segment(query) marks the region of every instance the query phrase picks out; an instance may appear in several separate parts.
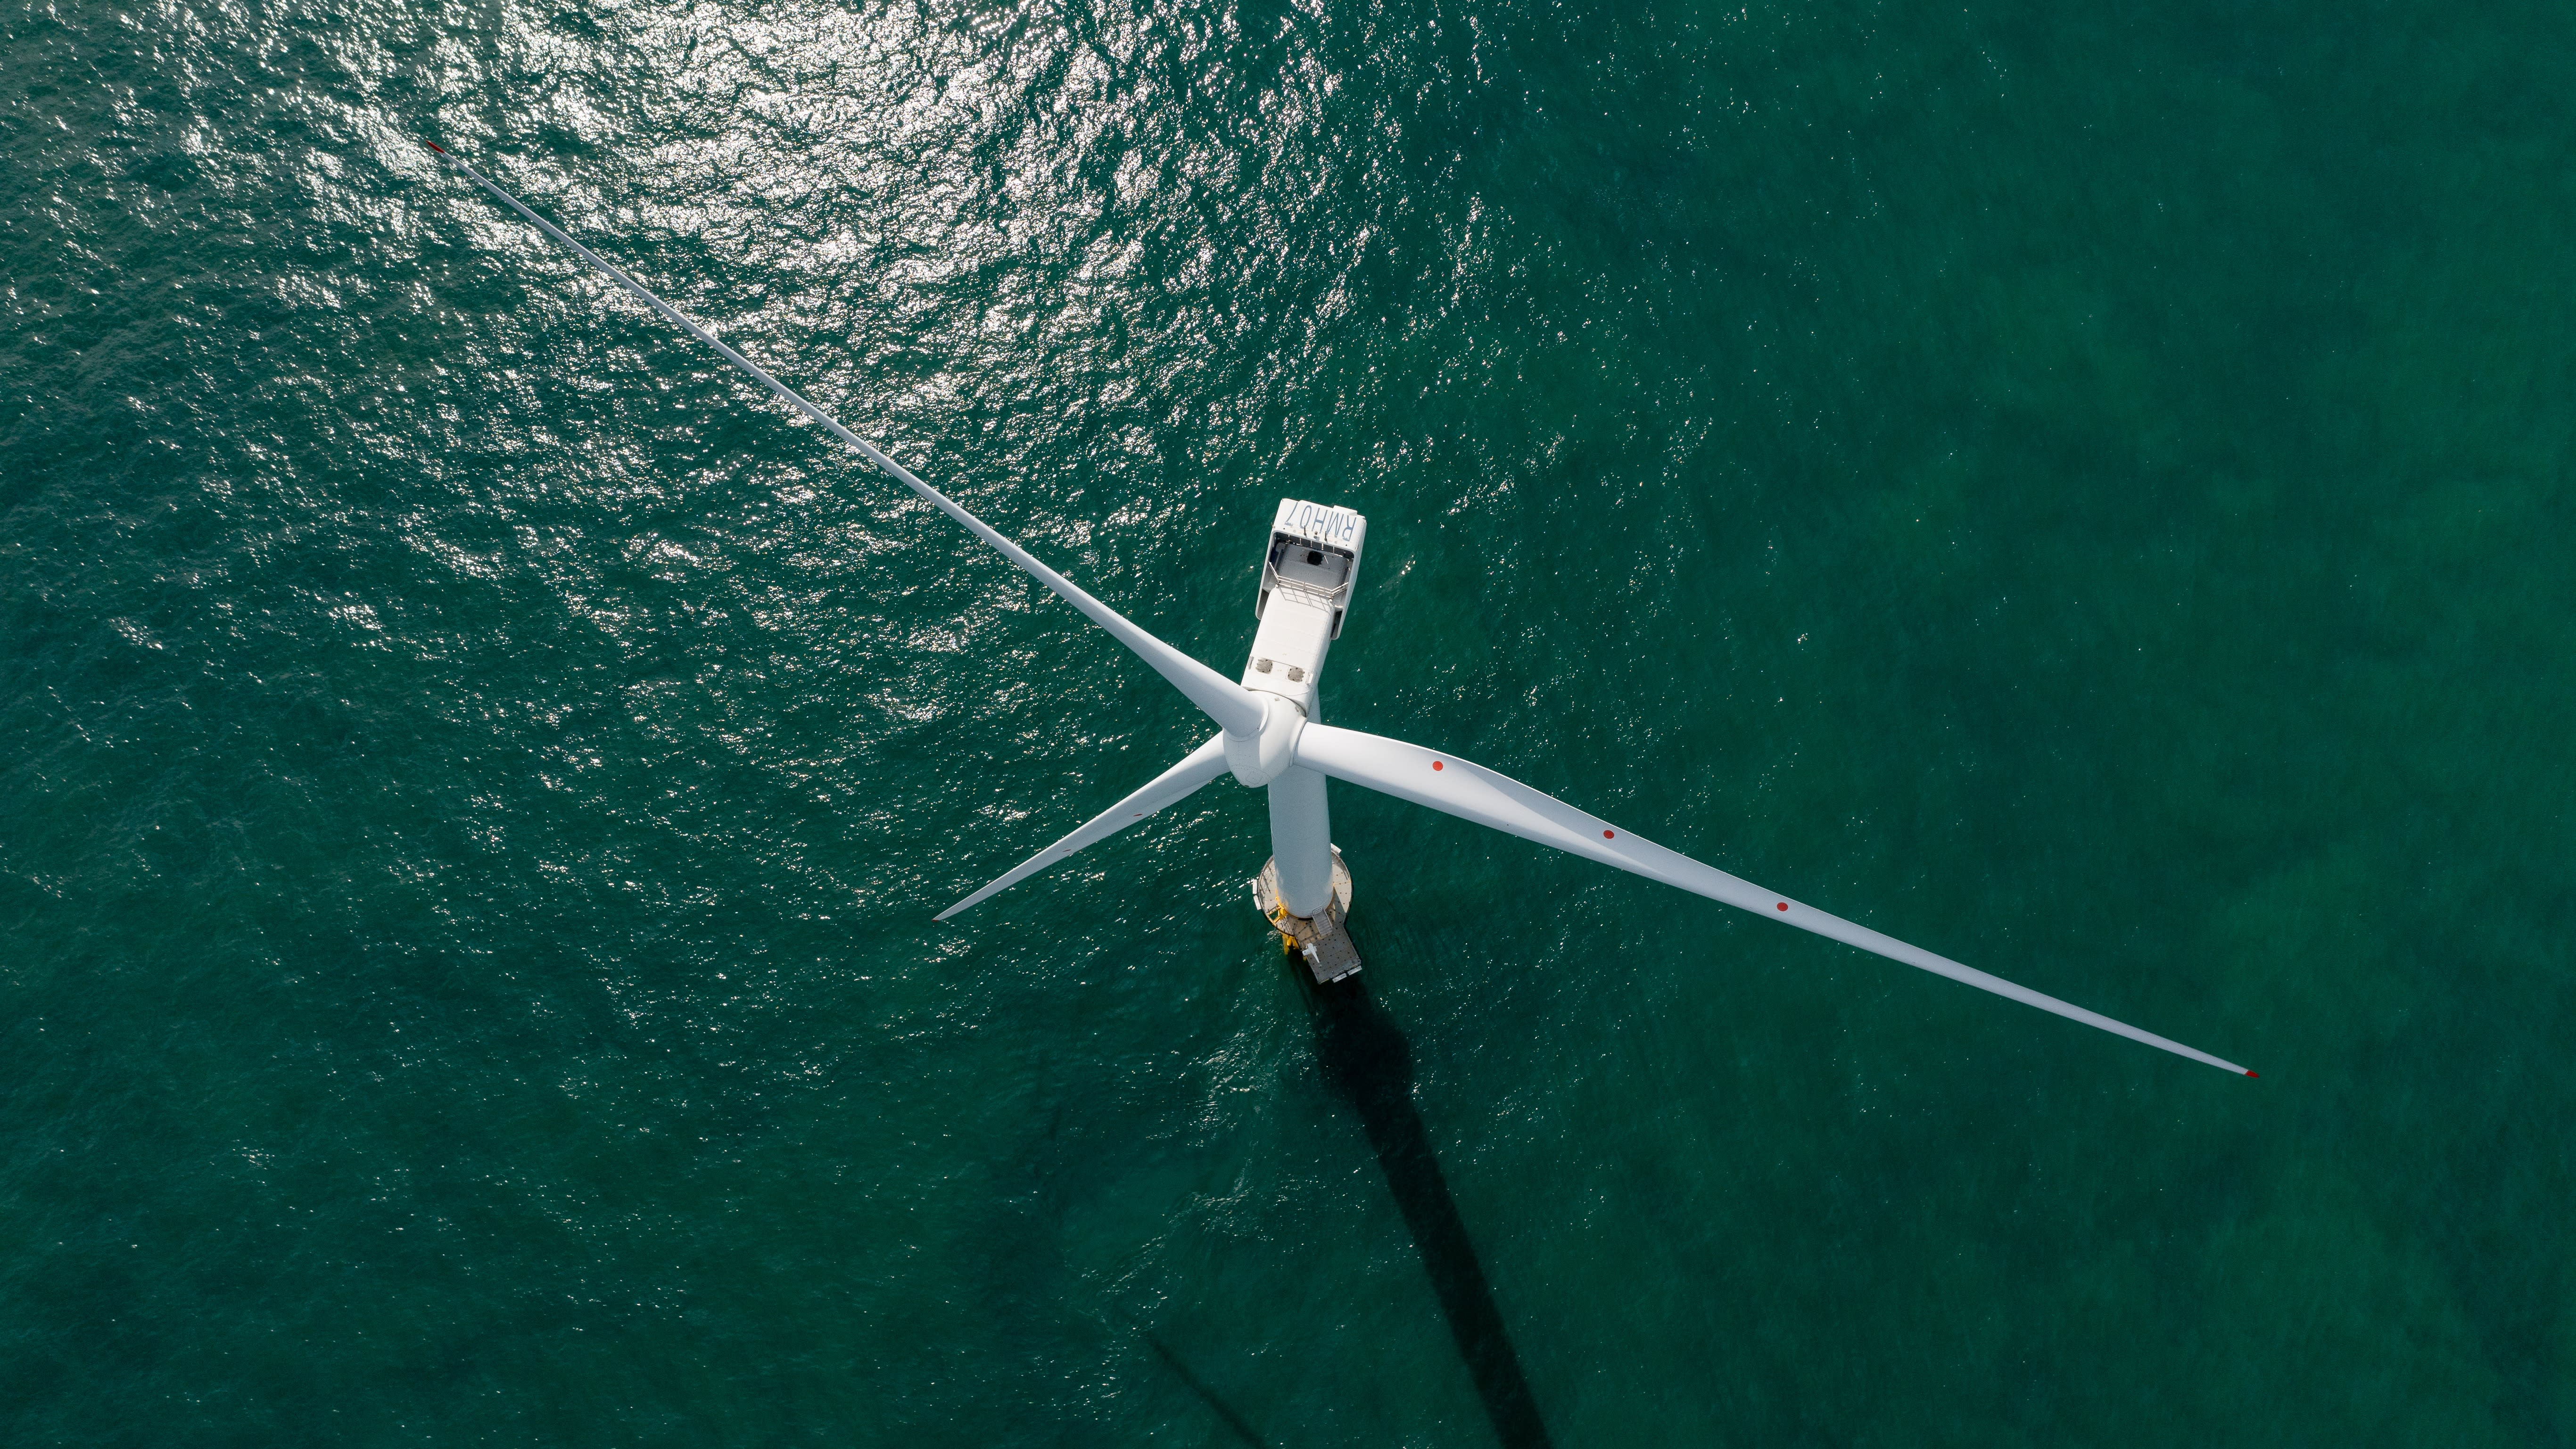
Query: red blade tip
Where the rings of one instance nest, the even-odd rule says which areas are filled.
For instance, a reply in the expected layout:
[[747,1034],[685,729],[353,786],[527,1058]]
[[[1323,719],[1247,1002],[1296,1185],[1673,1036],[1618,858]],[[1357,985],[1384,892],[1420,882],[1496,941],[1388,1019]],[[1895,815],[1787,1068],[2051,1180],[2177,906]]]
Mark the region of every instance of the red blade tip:
[[2243,1074],[2250,1078],[2255,1078],[2259,1077],[2259,1073],[2251,1070],[2248,1070]]
[[425,141],[424,144],[428,145],[430,149],[443,155],[448,154],[437,143]]

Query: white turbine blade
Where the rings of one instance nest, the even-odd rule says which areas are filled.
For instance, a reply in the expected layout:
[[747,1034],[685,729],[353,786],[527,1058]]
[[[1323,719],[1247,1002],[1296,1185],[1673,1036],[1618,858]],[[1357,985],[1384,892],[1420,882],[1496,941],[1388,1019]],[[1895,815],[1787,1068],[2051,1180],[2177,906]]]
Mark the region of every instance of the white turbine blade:
[[1230,733],[1258,734],[1265,709],[1248,691],[1146,631],[1060,575],[848,429],[746,357],[674,309],[618,267],[586,248],[492,182],[468,163],[430,142],[431,149],[495,197],[667,318],[841,439],[872,463],[953,518],[1109,632]]
[[1769,891],[1627,832],[1510,778],[1462,759],[1384,737],[1309,723],[1297,739],[1297,763],[1322,773],[1681,888],[2049,1012],[2234,1073],[2254,1076],[2241,1066],[1958,963]]
[[943,921],[1067,857],[1184,798],[1227,772],[1222,734],[1210,738],[1185,759],[1098,816],[997,879],[937,915]]

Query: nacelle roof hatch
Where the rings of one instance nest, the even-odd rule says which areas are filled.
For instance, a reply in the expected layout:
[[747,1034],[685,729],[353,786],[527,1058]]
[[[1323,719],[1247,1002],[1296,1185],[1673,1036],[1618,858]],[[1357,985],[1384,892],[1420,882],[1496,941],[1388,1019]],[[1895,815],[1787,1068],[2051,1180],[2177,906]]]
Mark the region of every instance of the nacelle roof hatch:
[[1365,539],[1366,519],[1351,509],[1286,498],[1280,504],[1265,557],[1256,602],[1256,617],[1265,616],[1273,594],[1283,591],[1298,595],[1330,613],[1330,638],[1340,634]]

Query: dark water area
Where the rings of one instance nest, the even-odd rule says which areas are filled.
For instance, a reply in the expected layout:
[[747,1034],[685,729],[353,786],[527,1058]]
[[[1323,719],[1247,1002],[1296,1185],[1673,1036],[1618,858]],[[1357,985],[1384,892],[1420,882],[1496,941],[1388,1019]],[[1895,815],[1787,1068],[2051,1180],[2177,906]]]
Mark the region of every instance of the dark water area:
[[[2543,5],[1378,5],[70,4],[9,10],[0,48],[0,1443],[1100,1444],[2563,1445],[2576,1441],[2576,880],[2576,404],[2576,27]],[[1333,788],[1366,991],[1310,997],[1247,898],[1268,847],[1261,799],[1227,781],[945,924],[931,916],[1184,755],[1207,723],[1094,627],[435,163],[446,143],[1116,608],[1231,677],[1247,649],[1265,527],[1286,495],[1364,512],[1369,553],[1321,691],[1329,722],[1458,752],[1767,888],[2262,1071],[2249,1082],[1399,801]]]
[[1398,1024],[1369,995],[1364,981],[1352,977],[1315,987],[1316,1052],[1326,1083],[1345,1101],[1364,1128],[1495,1433],[1508,1449],[1540,1449],[1551,1441],[1466,1226],[1441,1171],[1436,1150],[1414,1102],[1412,1048]]

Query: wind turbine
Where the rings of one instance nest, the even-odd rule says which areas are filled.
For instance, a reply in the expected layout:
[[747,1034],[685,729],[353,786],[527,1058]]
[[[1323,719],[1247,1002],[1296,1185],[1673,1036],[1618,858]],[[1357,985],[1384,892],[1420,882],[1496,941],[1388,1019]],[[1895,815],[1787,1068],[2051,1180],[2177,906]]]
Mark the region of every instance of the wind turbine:
[[1041,562],[511,195],[460,158],[429,142],[431,149],[475,183],[986,542],[1108,632],[1208,716],[1218,730],[1184,759],[1085,824],[936,916],[941,921],[1185,798],[1224,774],[1267,793],[1275,855],[1254,884],[1256,903],[1324,982],[1346,977],[1361,966],[1341,924],[1349,902],[1349,877],[1330,841],[1327,779],[1378,791],[1718,901],[2102,1030],[2247,1077],[2258,1075],[2234,1063],[1980,971],[1814,908],[1667,849],[1501,774],[1448,753],[1320,722],[1317,686],[1330,646],[1342,629],[1365,544],[1366,520],[1350,509],[1285,499],[1274,518],[1255,607],[1258,624],[1246,669],[1235,682],[1146,631]]

